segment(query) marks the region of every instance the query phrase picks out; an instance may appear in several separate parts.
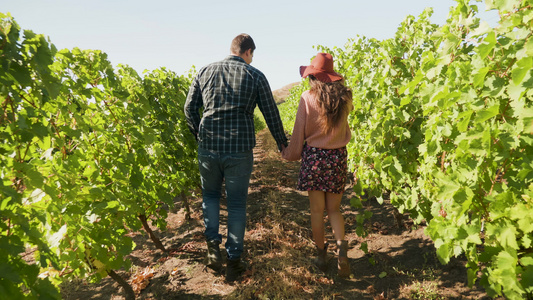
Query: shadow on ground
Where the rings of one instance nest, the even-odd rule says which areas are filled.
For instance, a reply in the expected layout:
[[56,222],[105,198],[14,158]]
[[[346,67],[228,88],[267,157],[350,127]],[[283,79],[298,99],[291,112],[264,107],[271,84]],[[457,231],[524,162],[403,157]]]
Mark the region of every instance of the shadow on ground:
[[[397,211],[387,201],[382,205],[371,199],[364,202],[364,210],[372,211],[373,215],[364,225],[369,235],[363,238],[356,234],[356,217],[361,212],[349,206],[350,198],[356,196],[350,190],[344,195],[343,207],[346,223],[346,236],[350,245],[349,253],[352,276],[346,279],[339,278],[336,273],[335,249],[330,245],[329,252],[330,258],[328,271],[323,275],[311,265],[311,258],[315,253],[311,237],[307,194],[295,190],[299,166],[299,162],[282,162],[268,131],[262,131],[258,136],[258,145],[254,151],[255,163],[249,193],[245,258],[251,266],[242,281],[235,284],[227,284],[222,276],[206,268],[203,263],[205,252],[201,214],[201,200],[198,193],[189,199],[191,207],[191,219],[186,219],[186,213],[179,202],[176,210],[169,213],[167,230],[161,231],[154,228],[168,251],[164,252],[156,249],[146,234],[138,233],[131,235],[138,247],[129,257],[134,266],[132,270],[119,272],[126,279],[130,279],[136,271],[149,268],[154,272],[147,285],[138,296],[138,299],[364,299],[479,299],[488,298],[479,286],[468,287],[464,260],[456,259],[442,266],[436,257],[433,243],[424,233],[424,227],[415,225],[405,216],[399,219]],[[97,284],[89,284],[79,280],[62,286],[63,299],[124,299],[121,289],[109,277]],[[221,217],[221,233],[225,235],[226,215]],[[328,240],[333,244],[331,229],[327,226]],[[363,252],[359,247],[365,242],[368,246],[368,252]]]

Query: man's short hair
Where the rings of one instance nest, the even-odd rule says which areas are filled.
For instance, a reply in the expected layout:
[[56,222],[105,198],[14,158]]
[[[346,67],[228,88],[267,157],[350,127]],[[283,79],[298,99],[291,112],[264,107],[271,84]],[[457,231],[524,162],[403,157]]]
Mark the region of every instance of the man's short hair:
[[234,38],[231,45],[231,49],[230,49],[232,53],[240,55],[247,51],[248,49],[252,49],[252,53],[255,49],[255,44],[253,40],[250,35],[244,33],[239,35]]

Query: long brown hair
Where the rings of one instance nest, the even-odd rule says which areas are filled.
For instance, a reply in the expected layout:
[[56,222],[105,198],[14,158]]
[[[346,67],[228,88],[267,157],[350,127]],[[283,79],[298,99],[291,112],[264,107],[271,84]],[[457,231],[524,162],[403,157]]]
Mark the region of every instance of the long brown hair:
[[325,132],[329,132],[343,120],[353,108],[352,101],[352,93],[351,89],[345,86],[343,80],[325,83],[315,78],[314,76],[310,75],[310,92],[317,98],[321,110],[319,119],[319,123]]

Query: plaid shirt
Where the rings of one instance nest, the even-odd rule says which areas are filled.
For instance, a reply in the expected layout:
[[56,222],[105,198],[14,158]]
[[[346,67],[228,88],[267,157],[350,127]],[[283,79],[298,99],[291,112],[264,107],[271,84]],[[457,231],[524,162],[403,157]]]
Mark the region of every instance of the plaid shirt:
[[[221,61],[210,64],[200,70],[192,82],[187,98],[184,109],[188,125],[198,142],[199,148],[224,153],[235,153],[249,151],[256,145],[254,126],[254,110],[257,105],[262,113],[269,128],[280,149],[281,144],[287,145],[287,140],[275,101],[267,80],[262,72],[246,63],[241,57],[230,55]],[[200,110],[203,106],[202,116],[200,116]]]

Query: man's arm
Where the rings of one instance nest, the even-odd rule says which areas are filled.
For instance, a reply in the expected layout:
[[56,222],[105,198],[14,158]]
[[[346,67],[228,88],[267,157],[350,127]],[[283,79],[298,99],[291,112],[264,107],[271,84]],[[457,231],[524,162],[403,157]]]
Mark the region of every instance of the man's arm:
[[259,80],[258,91],[258,99],[257,104],[265,119],[265,121],[269,129],[277,144],[279,150],[282,151],[282,146],[287,146],[287,138],[285,134],[282,122],[280,116],[278,108],[276,104],[270,87],[266,77],[262,76]]
[[184,111],[189,129],[193,133],[194,137],[198,140],[198,136],[199,126],[201,120],[200,113],[200,109],[203,104],[201,90],[200,90],[197,78],[195,78],[191,84],[184,108]]

